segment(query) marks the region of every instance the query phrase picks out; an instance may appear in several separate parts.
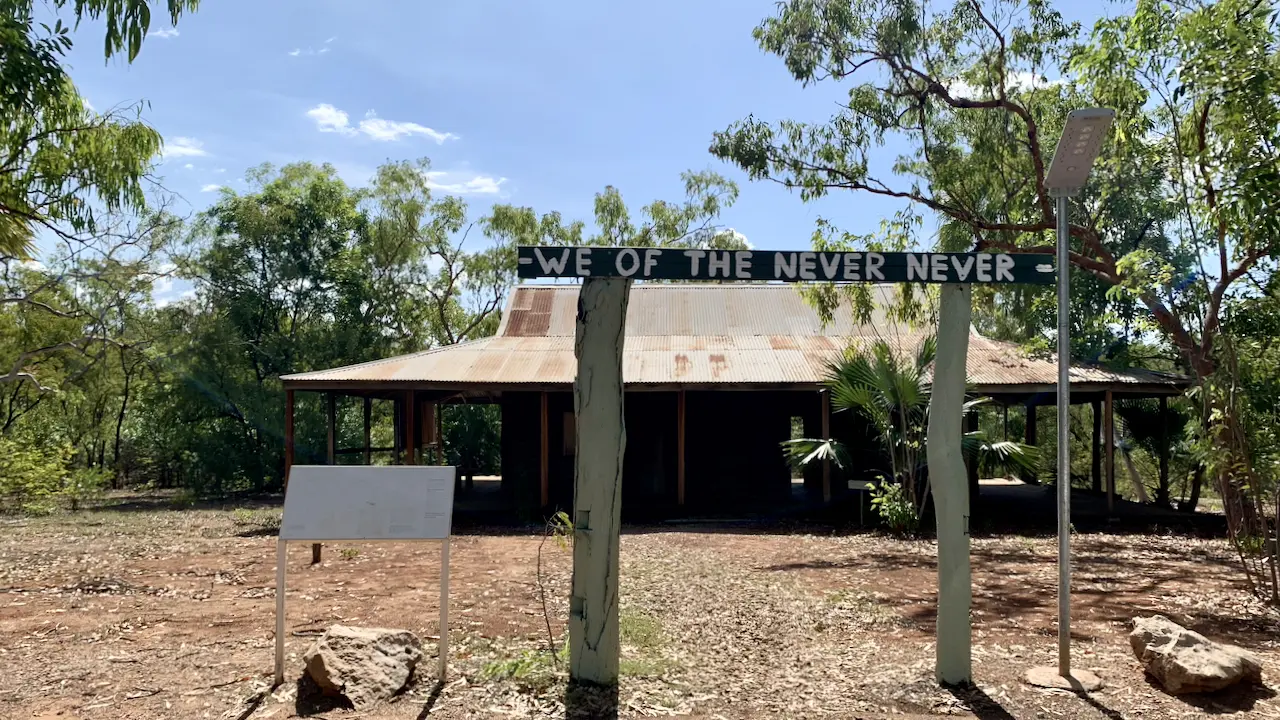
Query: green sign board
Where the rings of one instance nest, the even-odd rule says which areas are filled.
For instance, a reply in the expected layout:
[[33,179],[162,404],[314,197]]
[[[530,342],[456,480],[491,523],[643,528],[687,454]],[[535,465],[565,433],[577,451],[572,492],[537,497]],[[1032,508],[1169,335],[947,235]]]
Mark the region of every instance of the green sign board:
[[799,251],[715,250],[672,248],[558,247],[519,246],[517,274],[521,278],[563,278],[622,277],[640,280],[697,280],[810,282],[886,282],[1009,284],[1052,284],[1056,278],[1053,255],[1022,253],[836,252]]

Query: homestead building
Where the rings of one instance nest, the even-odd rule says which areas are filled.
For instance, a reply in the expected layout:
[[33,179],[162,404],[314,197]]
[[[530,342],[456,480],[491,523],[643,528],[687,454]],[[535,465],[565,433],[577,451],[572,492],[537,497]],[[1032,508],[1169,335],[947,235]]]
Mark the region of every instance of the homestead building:
[[[898,324],[879,311],[864,326],[842,307],[826,326],[793,286],[776,284],[638,283],[630,291],[623,362],[626,440],[622,489],[624,516],[636,518],[721,514],[781,507],[792,502],[831,503],[885,464],[869,427],[854,412],[833,413],[822,384],[827,366],[854,341],[883,337],[902,347],[913,347],[927,331]],[[286,463],[293,462],[292,416],[296,392],[326,393],[329,409],[328,462],[369,462],[379,452],[396,462],[415,463],[440,442],[439,419],[458,403],[496,403],[501,409],[501,478],[491,500],[513,516],[572,507],[574,464],[574,340],[578,286],[522,284],[511,289],[498,332],[491,337],[373,362],[283,377],[287,396]],[[1031,358],[1012,344],[994,341],[971,331],[967,363],[971,391],[1026,416],[1027,441],[1037,440],[1036,407],[1053,404],[1057,369],[1053,358]],[[1091,403],[1109,418],[1115,399],[1177,395],[1187,387],[1184,378],[1143,370],[1116,371],[1082,364],[1072,367],[1072,403]],[[393,403],[396,431],[394,448],[372,448],[367,427],[362,445],[340,448],[333,407],[352,398],[363,399],[366,419],[373,402]],[[853,443],[855,468],[811,467],[801,484],[794,483],[780,446],[802,427],[804,437],[835,437]],[[878,307],[888,305],[894,285],[871,285]],[[1114,462],[1094,463],[1106,466],[1107,490],[1114,493]],[[1100,450],[1108,461],[1113,455],[1110,441]]]

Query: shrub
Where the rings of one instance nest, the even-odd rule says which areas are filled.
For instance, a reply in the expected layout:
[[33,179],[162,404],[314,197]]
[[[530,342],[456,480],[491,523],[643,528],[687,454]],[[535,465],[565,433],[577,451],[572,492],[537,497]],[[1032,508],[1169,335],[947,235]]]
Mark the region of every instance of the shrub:
[[895,534],[904,535],[914,533],[918,526],[919,518],[914,505],[900,484],[885,481],[882,479],[870,487],[871,503],[873,509],[884,524]]

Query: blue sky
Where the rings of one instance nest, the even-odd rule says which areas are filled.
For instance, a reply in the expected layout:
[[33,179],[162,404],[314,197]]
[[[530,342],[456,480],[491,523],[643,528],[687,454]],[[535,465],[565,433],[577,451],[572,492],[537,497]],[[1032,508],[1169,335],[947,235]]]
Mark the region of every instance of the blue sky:
[[[333,163],[349,182],[362,183],[381,161],[430,157],[441,192],[461,193],[478,219],[496,201],[589,220],[594,194],[610,183],[618,187],[634,210],[656,198],[679,200],[683,195],[679,174],[686,169],[715,169],[741,182],[741,200],[722,218],[759,248],[807,248],[816,218],[825,216],[851,232],[869,232],[897,207],[890,202],[844,193],[808,205],[776,184],[753,183],[706,152],[712,132],[752,113],[767,119],[821,120],[831,115],[844,89],[831,85],[803,88],[788,75],[779,59],[759,51],[750,31],[775,8],[773,0],[658,0],[624,3],[559,0],[553,2],[338,0],[209,0],[170,33],[165,20],[156,20],[136,62],[102,61],[99,28],[81,27],[71,59],[73,79],[96,108],[146,100],[145,118],[165,136],[169,152],[159,170],[167,186],[198,211],[216,198],[211,186],[235,184],[248,166],[304,160]],[[1100,1],[1061,3],[1069,18],[1089,21],[1104,9]]]

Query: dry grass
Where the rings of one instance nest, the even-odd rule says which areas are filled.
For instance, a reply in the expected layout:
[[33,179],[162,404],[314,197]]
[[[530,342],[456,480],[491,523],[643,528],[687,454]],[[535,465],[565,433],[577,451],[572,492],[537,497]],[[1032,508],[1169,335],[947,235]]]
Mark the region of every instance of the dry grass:
[[[1127,622],[1134,614],[1162,612],[1215,638],[1237,642],[1263,655],[1268,683],[1280,676],[1280,618],[1245,594],[1221,542],[1169,537],[1085,535],[1076,540],[1075,662],[1102,674],[1108,686],[1090,698],[1029,688],[1019,680],[1026,668],[1055,660],[1055,569],[1053,539],[1002,538],[974,540],[974,657],[977,688],[951,692],[932,682],[935,547],[871,535],[635,528],[623,536],[622,680],[619,701],[622,716],[795,718],[957,715],[987,718],[1083,718],[1280,717],[1280,702],[1268,688],[1253,688],[1213,697],[1170,698],[1144,680],[1126,645]],[[238,718],[260,696],[250,718],[286,718],[300,711],[293,683],[268,696],[273,644],[275,508],[118,510],[0,523],[0,718]],[[563,716],[565,664],[550,653],[534,569],[540,531],[499,531],[456,536],[453,548],[451,677],[442,689],[423,679],[396,701],[367,714],[329,709],[323,718],[419,718],[428,706],[432,718]],[[333,623],[406,627],[429,639],[437,636],[437,546],[430,544],[342,544],[326,548],[324,564],[311,569],[306,546],[291,549],[287,649],[291,679],[301,673],[300,656],[316,632]],[[562,645],[570,574],[569,553],[548,543],[543,566],[557,647]]]

